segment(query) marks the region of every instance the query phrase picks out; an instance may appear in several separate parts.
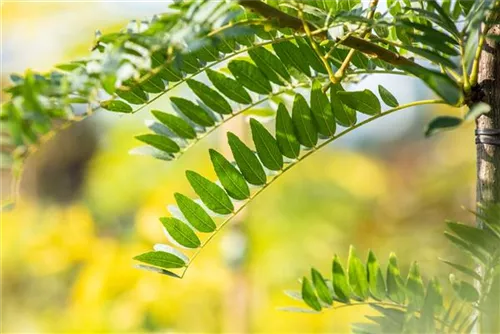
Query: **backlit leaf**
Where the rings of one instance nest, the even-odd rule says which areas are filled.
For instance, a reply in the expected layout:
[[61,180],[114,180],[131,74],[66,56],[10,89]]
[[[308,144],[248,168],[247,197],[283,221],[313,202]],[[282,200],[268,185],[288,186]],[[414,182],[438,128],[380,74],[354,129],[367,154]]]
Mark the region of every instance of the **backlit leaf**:
[[256,149],[258,155],[263,165],[267,168],[271,170],[278,170],[282,169],[283,165],[283,157],[280,151],[276,140],[268,131],[263,125],[256,120],[252,118],[250,121],[252,136]]
[[366,89],[362,91],[338,91],[337,94],[342,102],[349,107],[356,110],[369,115],[375,115],[381,112],[381,106],[379,100],[370,90]]
[[195,172],[189,170],[185,172],[189,182],[195,191],[206,206],[211,210],[216,213],[221,214],[230,214],[234,209],[234,207],[226,192],[214,183],[208,180],[199,174]]
[[311,148],[315,146],[317,142],[318,138],[316,129],[312,118],[312,114],[310,109],[304,97],[300,94],[296,94],[295,97],[292,110],[292,119],[298,140],[303,146]]
[[180,210],[184,216],[193,227],[199,231],[207,233],[215,231],[216,227],[215,223],[212,219],[200,205],[188,197],[179,193],[175,193],[174,196],[177,204]]
[[387,282],[387,294],[389,298],[393,301],[398,304],[404,304],[406,298],[405,289],[404,283],[401,277],[397,261],[396,255],[394,253],[390,253],[389,264],[387,268],[387,274],[386,278]]
[[216,151],[212,149],[209,150],[212,163],[215,171],[222,185],[226,190],[229,195],[233,198],[238,200],[242,200],[247,199],[250,195],[250,191],[248,187],[247,183],[244,178],[240,173],[223,155]]
[[302,297],[305,303],[313,309],[317,311],[321,311],[321,306],[315,293],[312,285],[307,277],[304,277],[302,283]]
[[355,110],[349,107],[344,105],[337,94],[337,92],[343,92],[344,90],[340,83],[332,84],[330,88],[330,100],[333,113],[338,124],[345,127],[349,127],[356,124],[357,119]]
[[165,136],[156,134],[145,134],[134,137],[137,139],[162,151],[170,153],[177,153],[180,149],[176,142],[169,138]]
[[246,61],[242,60],[232,60],[228,65],[229,69],[233,75],[242,85],[246,87],[250,90],[259,94],[268,94],[272,92],[272,88],[268,80],[260,70],[254,65]]
[[438,116],[432,120],[427,126],[425,132],[425,136],[428,137],[433,135],[439,132],[447,130],[451,130],[461,125],[463,121],[461,118],[450,116]]
[[221,94],[202,83],[198,81],[190,79],[186,81],[189,87],[206,105],[214,111],[220,114],[229,114],[233,111],[231,107],[227,101]]
[[186,264],[184,260],[173,254],[167,252],[159,251],[151,251],[153,252],[144,253],[133,258],[135,260],[161,268],[183,268]]
[[208,127],[212,126],[216,123],[211,116],[201,107],[186,99],[177,97],[170,97],[172,103],[188,118],[195,123],[202,126]]
[[128,104],[122,101],[118,100],[109,100],[105,101],[102,101],[100,104],[101,107],[109,111],[124,113],[131,113],[133,112],[133,108]]
[[333,299],[330,290],[326,284],[324,279],[320,272],[313,268],[311,270],[312,281],[317,293],[319,298],[325,303],[329,305],[333,304]]
[[200,241],[199,239],[190,227],[180,220],[176,218],[172,217],[161,217],[160,220],[170,236],[177,242],[181,245],[188,248],[198,248],[200,245]]
[[236,102],[245,104],[249,104],[253,101],[248,93],[242,86],[239,82],[224,75],[224,74],[208,69],[206,71],[207,75],[210,80],[219,91],[232,100]]
[[338,300],[344,303],[349,303],[350,295],[351,292],[349,286],[346,274],[344,270],[342,265],[341,265],[339,257],[335,255],[333,260],[332,269],[332,283],[335,294]]
[[383,300],[386,295],[386,291],[384,279],[378,260],[376,258],[374,253],[370,250],[368,255],[367,266],[368,281],[370,292],[373,297],[378,300]]
[[349,251],[348,268],[348,272],[349,282],[352,292],[363,301],[369,297],[369,287],[367,279],[367,273],[365,268],[363,264],[359,258],[355,253],[355,249],[351,246]]
[[249,50],[248,53],[251,58],[257,66],[267,78],[275,84],[282,85],[286,82],[290,82],[290,75],[280,59],[271,52],[263,47],[260,47]]
[[423,305],[425,294],[423,282],[420,274],[420,270],[417,263],[413,262],[410,268],[408,275],[406,284],[407,294],[408,300],[410,305],[416,309],[419,309]]
[[237,164],[240,170],[248,183],[255,185],[262,185],[266,183],[266,175],[262,166],[258,159],[252,150],[249,149],[237,136],[230,132],[228,132],[227,135],[229,144],[234,157]]
[[378,90],[383,102],[388,106],[394,108],[399,106],[399,104],[397,100],[392,93],[391,93],[384,87],[380,85],[378,86]]
[[296,136],[292,120],[285,106],[281,102],[278,107],[276,119],[276,137],[278,146],[280,150],[283,155],[289,158],[294,159],[298,158],[300,151],[300,144]]
[[334,136],[336,128],[336,124],[331,105],[325,93],[323,93],[323,89],[321,84],[318,80],[313,81],[311,96],[311,110],[314,118],[318,127],[318,132],[323,135],[329,137]]
[[162,112],[158,110],[152,110],[152,113],[155,117],[157,119],[171,130],[181,138],[192,139],[196,138],[196,132],[186,121],[181,118],[174,115]]

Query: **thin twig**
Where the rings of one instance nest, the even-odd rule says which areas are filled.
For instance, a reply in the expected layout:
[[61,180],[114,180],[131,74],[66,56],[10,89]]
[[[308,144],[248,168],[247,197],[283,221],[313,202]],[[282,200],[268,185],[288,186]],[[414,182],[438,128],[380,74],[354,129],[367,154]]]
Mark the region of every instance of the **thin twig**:
[[[356,51],[355,49],[351,49],[346,57],[340,67],[335,74],[335,76],[339,81],[344,76],[345,72],[349,65]],[[372,0],[370,4],[370,10],[367,17],[370,21],[373,18],[378,4],[378,0]],[[369,36],[371,32],[371,28],[367,28],[361,35],[362,39],[367,37]]]
[[336,84],[337,80],[335,76],[327,59],[322,53],[312,35],[308,25],[303,16],[302,6],[298,6],[298,15],[303,24],[303,28],[310,42],[313,49],[316,54],[321,60],[328,74],[331,83]]
[[333,141],[349,133],[362,126],[374,121],[379,118],[386,116],[395,112],[401,110],[416,106],[434,104],[446,104],[446,102],[442,100],[435,100],[426,100],[416,101],[393,108],[365,120],[346,129],[340,133],[334,136],[329,138],[320,144],[314,147],[282,170],[281,172],[250,196],[240,207],[230,214],[230,216],[220,224],[214,232],[204,241],[191,258],[180,276],[182,278],[201,251],[218,233],[227,224],[240,212],[257,196],[265,190],[287,171],[297,165],[309,156],[313,154]]

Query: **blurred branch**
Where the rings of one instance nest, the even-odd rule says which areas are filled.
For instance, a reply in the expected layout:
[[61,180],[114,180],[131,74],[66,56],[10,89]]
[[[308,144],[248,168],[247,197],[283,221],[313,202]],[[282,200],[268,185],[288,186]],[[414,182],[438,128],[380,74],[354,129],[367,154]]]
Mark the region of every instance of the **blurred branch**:
[[[272,21],[278,26],[284,28],[290,28],[296,31],[304,32],[304,25],[301,19],[290,15],[259,0],[240,0],[239,3],[244,7],[248,9],[258,13],[263,16]],[[319,36],[323,39],[326,39],[327,35],[327,31],[323,31]],[[308,29],[316,29],[309,23],[305,23]]]

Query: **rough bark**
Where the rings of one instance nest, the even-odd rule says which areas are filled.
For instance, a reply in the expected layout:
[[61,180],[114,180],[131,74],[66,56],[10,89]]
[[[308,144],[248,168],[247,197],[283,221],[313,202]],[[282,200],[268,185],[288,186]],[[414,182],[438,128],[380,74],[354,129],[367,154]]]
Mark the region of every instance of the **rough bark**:
[[[480,93],[482,100],[491,106],[491,111],[479,117],[476,122],[477,130],[500,129],[500,44],[492,40],[486,40],[481,55],[479,65],[478,82],[480,89]],[[500,146],[485,144],[477,144],[477,186],[476,193],[477,203],[486,204],[491,203],[500,204]],[[500,333],[500,274],[493,281],[492,289],[489,294],[489,298],[483,308],[488,310],[489,316],[483,314],[480,319],[479,324],[479,329],[481,333]],[[500,35],[500,25],[495,25],[490,29],[489,34]],[[478,225],[484,228],[483,224],[478,219]]]

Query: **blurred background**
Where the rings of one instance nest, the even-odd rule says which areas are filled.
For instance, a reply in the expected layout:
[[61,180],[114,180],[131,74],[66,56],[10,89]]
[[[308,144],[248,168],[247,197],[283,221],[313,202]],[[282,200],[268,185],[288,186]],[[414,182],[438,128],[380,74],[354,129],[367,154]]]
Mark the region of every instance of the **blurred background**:
[[[350,243],[364,259],[370,247],[385,264],[391,250],[399,255],[402,271],[405,275],[411,260],[418,260],[424,273],[446,279],[448,269],[439,263],[438,257],[453,258],[453,250],[442,236],[444,218],[471,221],[472,217],[461,206],[472,207],[474,202],[475,156],[472,125],[425,140],[422,129],[434,114],[458,113],[441,107],[424,107],[400,112],[370,124],[332,144],[295,167],[251,203],[235,224],[228,225],[202,252],[183,279],[179,280],[133,268],[133,256],[151,249],[153,244],[167,242],[157,217],[167,215],[166,205],[174,203],[173,192],[194,195],[183,173],[188,168],[212,177],[216,176],[209,164],[208,146],[227,152],[224,131],[230,129],[245,135],[247,120],[237,119],[195,147],[173,164],[145,157],[131,156],[127,152],[138,144],[132,137],[147,131],[143,121],[150,118],[148,110],[122,117],[99,113],[63,131],[41,147],[28,161],[21,186],[21,200],[12,211],[2,213],[1,257],[2,265],[2,333],[118,332],[333,333],[348,332],[350,322],[362,321],[366,309],[353,307],[317,315],[284,312],[277,309],[282,306],[301,305],[283,294],[283,290],[298,289],[298,279],[313,266],[327,273],[334,253],[346,258]],[[2,87],[8,85],[8,74],[32,68],[43,72],[58,62],[88,56],[96,28],[105,33],[122,29],[130,19],[142,19],[165,10],[166,2],[142,2],[68,1],[64,2],[2,2]],[[357,87],[375,89],[379,83],[390,89],[401,103],[431,96],[429,91],[415,80],[397,76],[377,75],[364,80]],[[10,176],[5,170],[2,174],[2,197],[8,196]],[[169,111],[168,99],[162,98],[150,108]]]

